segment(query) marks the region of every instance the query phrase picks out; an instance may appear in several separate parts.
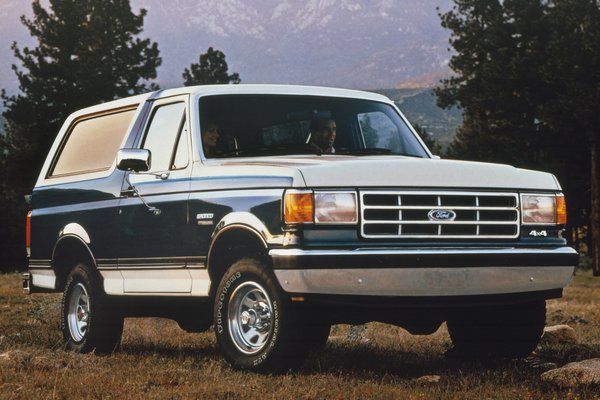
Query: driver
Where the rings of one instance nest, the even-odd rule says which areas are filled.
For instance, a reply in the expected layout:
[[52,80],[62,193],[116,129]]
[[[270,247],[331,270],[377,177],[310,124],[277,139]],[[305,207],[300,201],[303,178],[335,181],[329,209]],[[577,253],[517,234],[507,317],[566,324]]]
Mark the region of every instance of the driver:
[[317,150],[321,153],[326,154],[330,154],[335,153],[335,149],[333,146],[336,136],[336,129],[337,129],[335,120],[331,118],[314,118],[310,124],[311,138],[309,145]]

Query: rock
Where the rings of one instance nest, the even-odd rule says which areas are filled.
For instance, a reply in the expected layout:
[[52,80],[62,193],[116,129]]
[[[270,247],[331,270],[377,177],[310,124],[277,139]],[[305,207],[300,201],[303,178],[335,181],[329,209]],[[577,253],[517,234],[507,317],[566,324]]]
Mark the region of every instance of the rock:
[[542,344],[577,344],[578,342],[577,336],[574,329],[567,325],[555,325],[555,326],[544,327],[544,332],[540,342]]
[[426,375],[415,379],[415,382],[421,385],[428,385],[439,384],[441,379],[442,378],[438,375]]
[[541,379],[546,382],[552,383],[564,388],[572,388],[581,385],[587,386],[592,385],[600,385],[600,358],[595,358],[577,362],[570,363],[560,368],[548,371],[541,375]]
[[10,350],[10,351],[0,354],[0,366],[5,367],[19,368],[24,367],[28,363],[31,358],[30,354],[24,351],[20,350]]

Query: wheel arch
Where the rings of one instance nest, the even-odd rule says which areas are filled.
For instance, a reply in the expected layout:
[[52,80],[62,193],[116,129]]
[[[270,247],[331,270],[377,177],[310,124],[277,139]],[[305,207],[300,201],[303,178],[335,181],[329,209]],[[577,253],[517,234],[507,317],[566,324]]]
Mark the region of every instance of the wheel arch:
[[259,231],[248,225],[241,223],[232,223],[216,231],[213,237],[207,256],[207,268],[211,283],[212,281],[210,292],[211,298],[228,267],[238,260],[245,257],[255,257],[266,260],[268,259],[268,245],[266,240]]
[[77,264],[82,262],[87,264],[93,271],[97,271],[96,261],[91,250],[85,240],[79,236],[74,234],[63,234],[57,241],[53,249],[52,262],[52,267],[56,275],[56,281],[55,290],[63,290],[68,276],[70,272]]

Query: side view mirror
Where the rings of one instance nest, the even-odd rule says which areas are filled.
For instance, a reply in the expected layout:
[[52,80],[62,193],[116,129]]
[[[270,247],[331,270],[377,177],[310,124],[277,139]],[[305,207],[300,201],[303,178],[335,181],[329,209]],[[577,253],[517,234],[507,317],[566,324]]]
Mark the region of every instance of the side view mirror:
[[128,171],[141,172],[150,170],[151,160],[151,152],[146,149],[120,149],[117,154],[117,167],[119,170]]

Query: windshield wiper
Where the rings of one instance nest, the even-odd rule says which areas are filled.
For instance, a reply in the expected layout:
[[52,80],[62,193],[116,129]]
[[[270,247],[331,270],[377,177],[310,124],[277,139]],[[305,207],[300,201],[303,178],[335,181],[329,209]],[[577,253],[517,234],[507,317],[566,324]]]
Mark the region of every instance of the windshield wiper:
[[392,154],[391,150],[390,150],[386,148],[379,148],[371,147],[373,148],[353,149],[341,149],[336,151],[336,154],[362,155],[375,155],[388,154]]
[[399,153],[393,152],[389,149],[385,148],[381,148],[371,147],[372,148],[354,149],[341,149],[338,151],[336,151],[336,154],[344,154],[361,156],[364,155],[386,155],[405,156],[409,157],[422,158],[421,156],[412,154],[404,153]]
[[321,153],[309,146],[302,146],[298,147],[290,146],[260,146],[262,147],[257,147],[233,150],[219,153],[214,156],[218,158],[231,157],[251,156],[276,155],[286,155],[309,154],[315,154],[320,155]]

